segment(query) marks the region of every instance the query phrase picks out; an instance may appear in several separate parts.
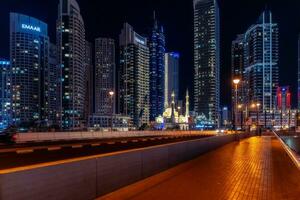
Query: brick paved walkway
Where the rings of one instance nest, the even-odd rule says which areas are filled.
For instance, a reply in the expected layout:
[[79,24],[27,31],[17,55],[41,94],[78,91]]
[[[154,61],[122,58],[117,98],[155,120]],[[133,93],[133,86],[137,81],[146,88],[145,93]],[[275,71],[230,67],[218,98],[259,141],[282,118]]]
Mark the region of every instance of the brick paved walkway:
[[107,200],[121,199],[144,200],[207,200],[222,199],[226,200],[237,199],[253,199],[257,199],[300,200],[300,173],[285,152],[278,140],[271,137],[254,137],[245,140],[227,145],[219,149],[203,155],[192,161],[183,164],[164,172],[124,188],[100,198]]

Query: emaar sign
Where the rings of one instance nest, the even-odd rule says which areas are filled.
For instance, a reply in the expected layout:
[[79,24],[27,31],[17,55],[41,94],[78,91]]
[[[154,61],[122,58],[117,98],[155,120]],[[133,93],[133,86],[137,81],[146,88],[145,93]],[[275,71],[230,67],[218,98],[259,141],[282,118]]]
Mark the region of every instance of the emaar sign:
[[41,32],[41,28],[36,26],[29,25],[25,24],[22,24],[22,29],[33,30],[31,31]]
[[140,38],[137,36],[135,36],[135,41],[140,44],[145,45],[146,43],[146,41],[144,39]]

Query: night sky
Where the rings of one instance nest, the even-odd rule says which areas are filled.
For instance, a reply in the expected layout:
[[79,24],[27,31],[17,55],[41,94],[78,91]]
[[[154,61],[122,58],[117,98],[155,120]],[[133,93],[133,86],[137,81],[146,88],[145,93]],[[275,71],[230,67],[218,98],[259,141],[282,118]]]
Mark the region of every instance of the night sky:
[[[156,10],[158,18],[165,27],[167,48],[168,51],[177,51],[181,53],[180,80],[180,88],[181,98],[183,97],[187,87],[192,91],[193,79],[193,0],[77,0],[81,8],[81,12],[85,22],[86,36],[89,41],[93,42],[96,37],[110,37],[117,39],[122,27],[123,22],[127,21],[133,26],[138,33],[143,34],[149,33],[152,22],[153,10]],[[291,85],[293,94],[293,105],[296,105],[297,69],[297,37],[300,30],[300,1],[292,0],[220,0],[221,28],[221,93],[221,105],[230,105],[230,89],[231,41],[240,33],[244,33],[251,24],[255,23],[261,12],[266,7],[272,10],[274,19],[279,24],[280,34],[280,85]],[[2,0],[0,8],[0,57],[5,58],[9,58],[9,12],[17,12],[37,18],[47,23],[49,28],[50,40],[55,43],[55,23],[57,16],[57,12],[58,0]]]

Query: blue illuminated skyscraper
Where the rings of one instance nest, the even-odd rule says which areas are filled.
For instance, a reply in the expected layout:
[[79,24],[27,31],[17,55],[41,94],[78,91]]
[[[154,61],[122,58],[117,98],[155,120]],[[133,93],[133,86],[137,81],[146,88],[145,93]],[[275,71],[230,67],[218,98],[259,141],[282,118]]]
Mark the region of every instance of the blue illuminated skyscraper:
[[272,15],[271,11],[267,10],[262,13],[257,22],[248,29],[244,35],[244,53],[245,51],[244,60],[245,68],[246,92],[245,94],[246,98],[246,102],[248,105],[252,103],[260,103],[261,107],[260,108],[267,112],[271,110],[275,109],[275,103],[276,91],[279,84],[279,68],[278,64],[279,60],[279,33],[278,24],[272,21]]
[[6,60],[2,59],[0,59],[0,130],[6,128],[11,122],[11,113],[10,86],[10,62]]
[[195,70],[194,79],[194,110],[200,115],[204,115],[212,124],[218,125],[219,119],[220,97],[220,26],[219,9],[218,0],[194,0],[194,66]]
[[86,99],[85,95],[87,94],[86,89],[86,72],[85,55],[86,51],[85,38],[85,31],[84,22],[80,12],[80,8],[76,0],[60,0],[59,7],[57,25],[57,40],[59,64],[61,68],[61,103],[60,107],[61,111],[61,128],[65,130],[83,129],[86,124],[86,118],[85,113],[86,107],[85,105]]
[[173,91],[175,95],[175,99],[176,103],[178,101],[179,91],[179,64],[180,54],[175,52],[170,52],[172,53],[165,53],[165,75],[164,98],[165,102],[164,103],[164,107],[167,108],[169,107],[172,100],[172,95]]
[[154,12],[154,24],[150,38],[149,44],[150,54],[150,121],[154,121],[157,116],[162,115],[164,109],[164,93],[165,65],[164,59],[165,53],[165,39],[163,27],[159,25]]
[[49,96],[47,96],[48,81],[47,76],[48,71],[49,41],[47,26],[48,25],[43,22],[34,18],[20,14],[14,13],[10,13],[10,50],[11,72],[11,84],[12,106],[12,115],[14,124],[26,126],[32,126],[38,124],[46,123],[47,121],[48,104]]

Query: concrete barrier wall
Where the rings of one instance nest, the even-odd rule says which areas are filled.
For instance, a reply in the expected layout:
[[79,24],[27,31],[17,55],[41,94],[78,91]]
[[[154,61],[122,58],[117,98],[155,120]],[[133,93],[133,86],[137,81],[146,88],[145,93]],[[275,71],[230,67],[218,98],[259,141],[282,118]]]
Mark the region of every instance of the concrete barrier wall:
[[131,131],[109,132],[102,132],[98,131],[100,132],[48,132],[26,133],[20,133],[16,134],[16,142],[18,143],[35,142],[47,141],[64,140],[72,140],[93,139],[101,139],[112,138],[131,137],[135,137],[158,136],[181,135],[214,135],[217,133],[214,131]]
[[[72,162],[41,167],[10,172],[0,171],[0,200],[21,200],[25,199],[38,200],[61,200],[69,199],[76,200],[91,200],[120,188],[138,181],[163,171],[185,161],[195,158],[204,153],[236,140],[238,136],[232,135],[227,135],[182,142],[122,152],[99,156],[83,160],[72,161]],[[250,135],[242,134],[240,138],[248,137]]]

